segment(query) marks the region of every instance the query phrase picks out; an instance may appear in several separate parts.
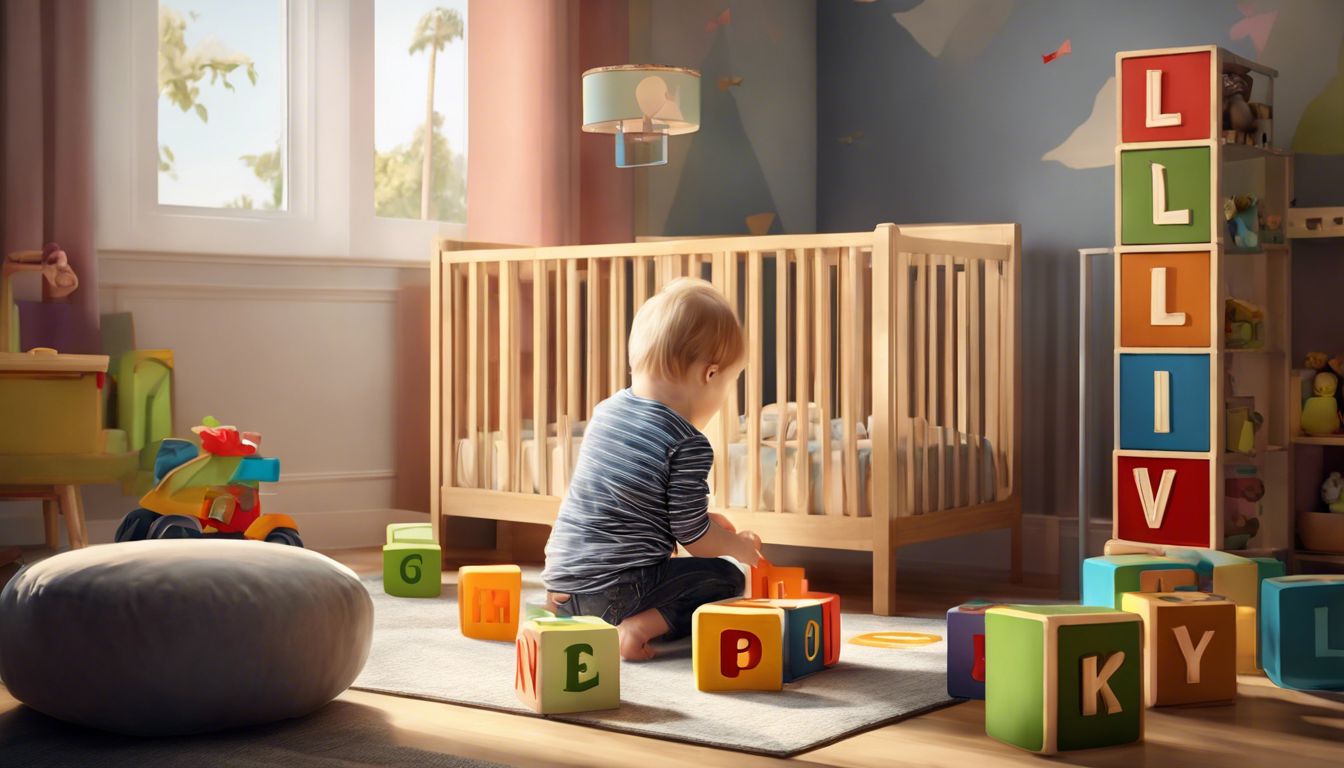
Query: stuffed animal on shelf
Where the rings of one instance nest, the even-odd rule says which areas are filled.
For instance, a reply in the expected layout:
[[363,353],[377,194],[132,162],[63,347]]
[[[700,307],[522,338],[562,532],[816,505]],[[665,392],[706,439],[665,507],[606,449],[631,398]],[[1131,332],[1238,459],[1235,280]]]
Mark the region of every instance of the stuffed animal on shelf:
[[1339,432],[1341,421],[1336,394],[1338,387],[1338,378],[1333,372],[1321,372],[1316,374],[1313,383],[1313,396],[1308,398],[1302,407],[1301,422],[1302,429],[1307,435],[1320,436],[1335,434]]
[[[1337,355],[1332,357],[1323,352],[1308,352],[1304,362],[1304,368],[1316,373],[1332,373],[1340,379],[1344,379],[1344,356]],[[1337,410],[1344,414],[1344,389],[1337,387],[1335,398],[1337,402]],[[1306,392],[1305,385],[1302,395],[1304,404],[1314,393],[1314,377],[1308,376],[1303,382],[1311,381],[1312,392]]]
[[1344,513],[1344,476],[1339,472],[1331,472],[1322,484],[1320,493],[1322,500],[1327,506],[1330,512]]
[[1238,249],[1253,249],[1259,247],[1258,223],[1258,199],[1252,195],[1240,195],[1233,198],[1225,198],[1223,204],[1225,217],[1227,221],[1227,235]]

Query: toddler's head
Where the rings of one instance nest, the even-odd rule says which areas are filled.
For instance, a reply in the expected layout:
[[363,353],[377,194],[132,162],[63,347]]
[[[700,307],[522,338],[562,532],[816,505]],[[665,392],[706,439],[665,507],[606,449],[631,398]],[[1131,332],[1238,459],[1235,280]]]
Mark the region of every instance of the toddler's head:
[[699,427],[704,427],[720,407],[743,367],[746,349],[742,331],[732,308],[721,294],[706,281],[693,278],[681,278],[670,283],[641,307],[635,315],[628,344],[630,367],[635,378],[643,377],[665,391],[674,390],[690,411],[690,421]]

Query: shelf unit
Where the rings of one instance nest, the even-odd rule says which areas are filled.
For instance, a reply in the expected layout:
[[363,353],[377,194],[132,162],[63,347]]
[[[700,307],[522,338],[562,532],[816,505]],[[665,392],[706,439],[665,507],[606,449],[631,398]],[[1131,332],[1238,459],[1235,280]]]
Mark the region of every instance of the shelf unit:
[[[1251,101],[1272,106],[1276,71],[1211,45],[1119,53],[1117,57],[1117,134],[1115,190],[1115,422],[1112,490],[1113,538],[1134,542],[1230,549],[1250,554],[1287,554],[1293,547],[1291,488],[1292,463],[1287,350],[1291,350],[1291,246],[1287,241],[1238,246],[1229,234],[1223,200],[1253,194],[1262,213],[1286,215],[1291,198],[1292,154],[1273,147],[1272,133],[1253,132],[1269,141],[1267,147],[1228,142],[1222,129],[1224,71],[1240,69],[1252,79]],[[1260,307],[1264,314],[1255,348],[1229,347],[1224,330],[1225,305],[1232,297]],[[1249,454],[1228,450],[1228,420],[1253,412],[1263,418]]]

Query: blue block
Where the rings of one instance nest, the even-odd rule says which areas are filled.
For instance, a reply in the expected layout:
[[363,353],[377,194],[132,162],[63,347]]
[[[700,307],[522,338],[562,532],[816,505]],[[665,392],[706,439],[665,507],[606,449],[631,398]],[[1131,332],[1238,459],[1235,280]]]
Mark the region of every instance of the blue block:
[[985,696],[985,611],[991,604],[977,601],[952,608],[947,613],[947,685],[948,695],[955,698],[976,699],[983,700]]
[[280,464],[279,459],[253,456],[243,458],[233,476],[232,482],[278,482],[280,475]]
[[785,642],[783,680],[788,682],[825,669],[825,622],[823,605],[818,602],[785,609]]
[[[1182,570],[1193,571],[1192,566],[1188,563],[1166,557],[1136,554],[1091,557],[1083,562],[1082,580],[1082,605],[1120,610],[1121,595],[1127,592],[1141,591],[1143,573],[1147,571],[1172,570]],[[1172,585],[1164,585],[1164,591],[1174,591]]]
[[[1180,451],[1208,451],[1210,436],[1210,364],[1208,355],[1176,354],[1121,354],[1120,359],[1120,445],[1121,449]],[[1154,374],[1158,370],[1170,372],[1169,403],[1170,431],[1165,433],[1154,432],[1155,393]]]
[[1344,690],[1344,575],[1318,576],[1301,575],[1266,579],[1261,583],[1260,648],[1264,671],[1273,682],[1281,687],[1305,690]]

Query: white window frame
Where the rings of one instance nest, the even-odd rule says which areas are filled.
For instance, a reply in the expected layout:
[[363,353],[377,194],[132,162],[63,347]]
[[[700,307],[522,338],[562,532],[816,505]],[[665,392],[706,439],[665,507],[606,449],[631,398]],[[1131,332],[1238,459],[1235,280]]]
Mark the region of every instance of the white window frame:
[[204,254],[355,258],[382,261],[425,261],[436,237],[466,239],[466,223],[387,219],[373,215],[373,0],[288,0],[286,30],[288,50],[286,165],[287,209],[275,211],[159,205],[158,200],[157,0],[101,0],[95,4],[94,87],[96,242],[100,250]]

